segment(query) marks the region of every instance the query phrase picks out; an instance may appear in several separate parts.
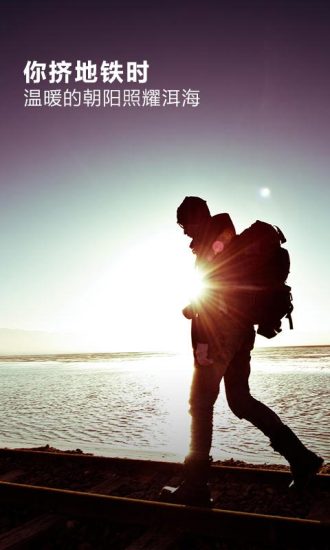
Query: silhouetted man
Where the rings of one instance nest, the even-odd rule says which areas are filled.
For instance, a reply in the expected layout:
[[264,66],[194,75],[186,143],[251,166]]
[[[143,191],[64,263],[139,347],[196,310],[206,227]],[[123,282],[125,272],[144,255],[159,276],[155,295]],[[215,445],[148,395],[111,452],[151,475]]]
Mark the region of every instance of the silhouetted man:
[[238,418],[246,419],[263,432],[270,439],[271,447],[289,461],[295,487],[302,487],[321,467],[323,459],[307,449],[289,427],[284,425],[276,413],[252,396],[249,389],[250,361],[255,339],[255,332],[253,323],[249,317],[249,306],[240,294],[238,282],[239,274],[232,271],[231,261],[237,238],[235,228],[228,214],[219,214],[212,217],[205,201],[198,197],[186,197],[177,210],[177,223],[182,227],[185,234],[192,238],[190,247],[196,256],[196,265],[205,272],[206,293],[198,301],[183,310],[184,315],[192,320],[192,342],[194,357],[194,370],[190,395],[191,432],[190,451],[185,460],[185,479],[181,486],[167,499],[183,503],[201,505],[211,505],[210,494],[207,482],[210,463],[210,452],[212,440],[213,416],[213,407],[219,393],[220,380],[224,378],[225,390],[229,407]]

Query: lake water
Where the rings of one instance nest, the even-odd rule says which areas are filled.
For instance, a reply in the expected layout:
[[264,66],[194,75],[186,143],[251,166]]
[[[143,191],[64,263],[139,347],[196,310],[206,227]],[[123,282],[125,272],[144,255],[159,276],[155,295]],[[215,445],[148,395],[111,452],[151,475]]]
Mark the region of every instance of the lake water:
[[[168,354],[121,353],[112,354],[0,357],[0,447],[33,447],[47,444],[63,449],[79,449],[101,455],[146,457],[181,460],[188,451],[189,431],[188,398],[192,367],[191,356]],[[253,352],[250,386],[253,395],[275,410],[311,449],[330,461],[329,428],[329,414],[330,346],[319,347],[259,348]],[[243,460],[253,463],[286,463],[281,457],[272,450],[266,437],[246,421],[237,419],[227,407],[223,386],[215,409],[212,457],[216,459],[230,459]]]

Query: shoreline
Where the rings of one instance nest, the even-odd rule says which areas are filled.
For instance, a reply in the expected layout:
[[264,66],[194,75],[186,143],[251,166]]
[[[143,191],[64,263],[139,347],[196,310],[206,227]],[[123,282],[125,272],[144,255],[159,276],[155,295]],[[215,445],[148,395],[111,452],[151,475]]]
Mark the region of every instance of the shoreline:
[[[71,448],[59,446],[51,444],[37,445],[33,444],[29,445],[10,444],[0,445],[0,450],[4,449],[16,451],[32,451],[71,454],[79,454],[89,456],[124,459],[150,461],[174,463],[183,464],[186,454],[182,454],[158,450],[148,450],[129,448],[123,448],[112,446],[105,447],[98,449],[92,446],[79,446],[75,448],[74,443]],[[252,462],[239,458],[213,456],[213,463],[220,464],[237,465],[256,468],[277,469],[289,470],[289,466],[281,462],[281,456],[278,462],[268,462],[264,461]]]
[[[1,446],[0,450],[17,451],[30,451],[43,453],[76,454],[86,456],[98,457],[147,461],[164,462],[182,464],[185,458],[172,453],[163,453],[155,451],[151,451],[129,450],[111,447],[111,453],[98,453],[86,451],[79,448],[73,449],[62,449],[46,444],[41,446],[31,446],[17,447]],[[289,465],[278,463],[254,463],[243,460],[231,458],[221,459],[215,458],[212,463],[215,464],[245,468],[290,471]],[[330,462],[325,461],[319,473],[330,474]]]

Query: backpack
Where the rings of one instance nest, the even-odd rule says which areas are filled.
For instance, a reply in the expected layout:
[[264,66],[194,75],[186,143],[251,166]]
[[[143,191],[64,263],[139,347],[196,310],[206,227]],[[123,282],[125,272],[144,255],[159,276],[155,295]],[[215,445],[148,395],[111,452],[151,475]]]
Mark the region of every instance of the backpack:
[[291,313],[293,309],[291,287],[286,284],[290,269],[290,257],[288,251],[281,246],[286,240],[281,230],[276,226],[258,220],[237,236],[235,245],[236,269],[242,298],[246,308],[248,317],[258,327],[257,332],[267,338],[272,338],[281,332],[281,321],[284,317],[288,318],[290,329],[293,328]]

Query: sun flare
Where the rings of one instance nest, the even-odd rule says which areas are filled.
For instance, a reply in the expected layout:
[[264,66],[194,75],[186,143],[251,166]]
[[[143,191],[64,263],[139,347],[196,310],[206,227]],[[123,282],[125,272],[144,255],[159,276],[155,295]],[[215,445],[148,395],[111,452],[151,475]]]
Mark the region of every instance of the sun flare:
[[198,300],[196,299],[201,298],[205,290],[205,283],[203,275],[198,269],[193,269],[189,275],[187,282],[187,290],[191,301]]
[[93,280],[82,296],[77,296],[74,304],[71,303],[71,315],[65,316],[74,320],[73,327],[84,333],[84,340],[94,347],[105,349],[109,347],[119,349],[166,349],[169,340],[178,342],[178,347],[187,341],[187,336],[181,332],[189,328],[182,314],[182,309],[200,296],[203,291],[203,275],[195,269],[193,255],[184,247],[176,234],[154,236],[125,250],[115,263],[105,267],[97,280]]

